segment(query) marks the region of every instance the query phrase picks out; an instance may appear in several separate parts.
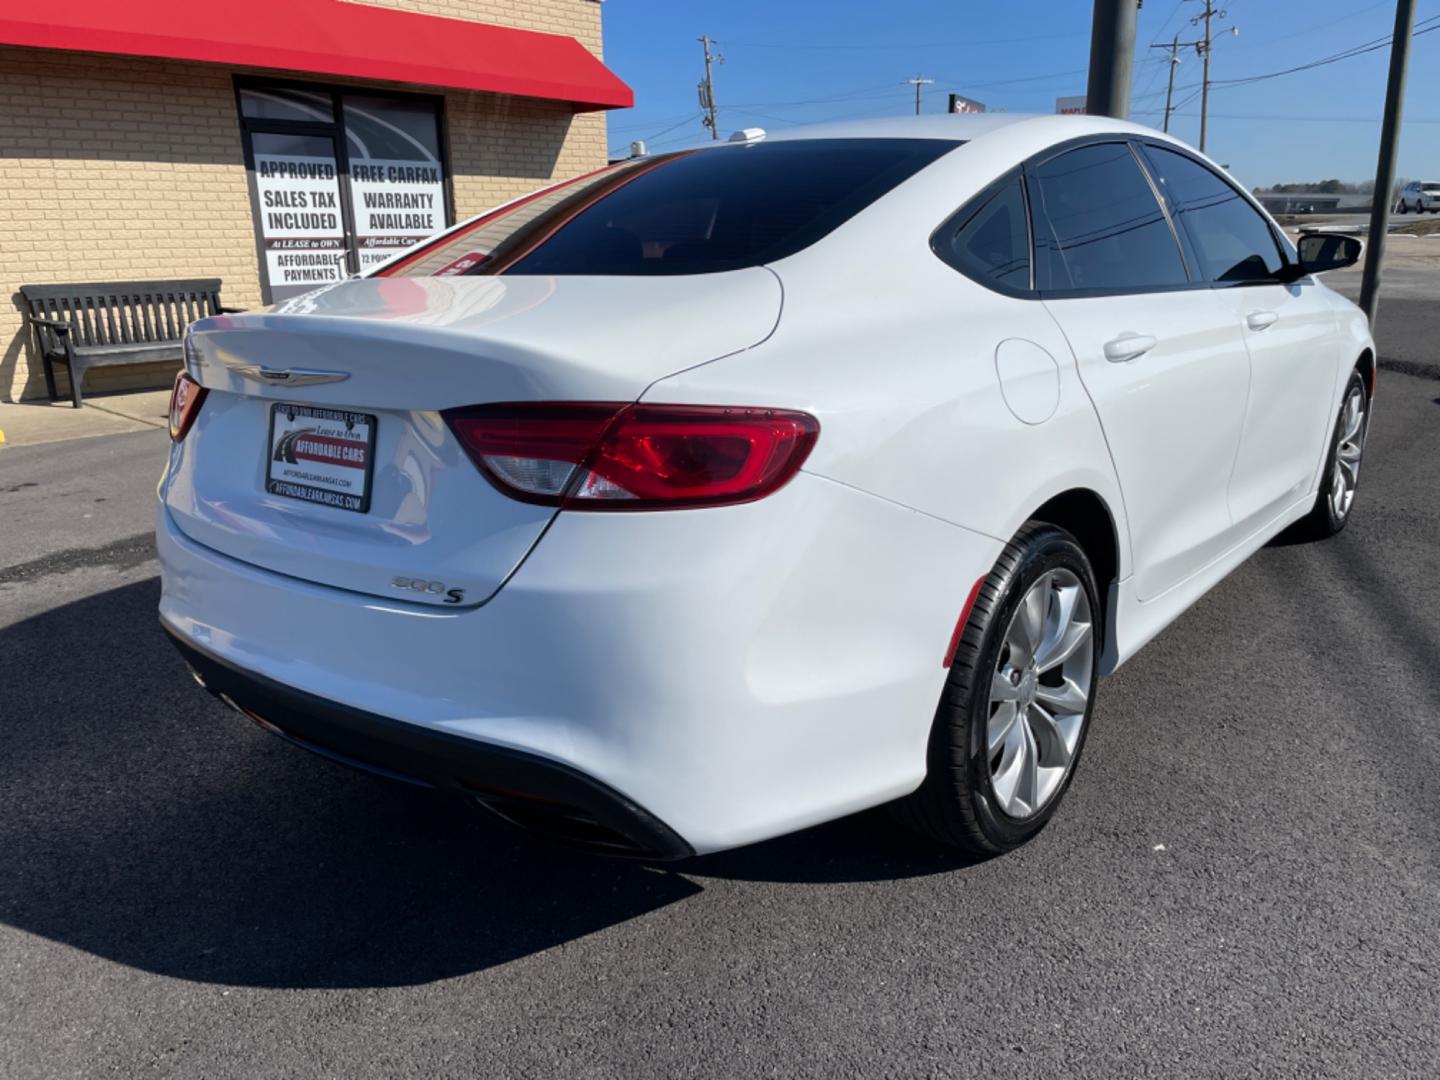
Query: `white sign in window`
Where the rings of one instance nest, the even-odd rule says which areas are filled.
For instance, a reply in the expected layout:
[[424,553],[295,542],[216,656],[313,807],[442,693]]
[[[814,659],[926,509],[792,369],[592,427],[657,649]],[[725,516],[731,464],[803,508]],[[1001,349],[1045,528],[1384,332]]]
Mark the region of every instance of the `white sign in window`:
[[345,93],[342,97],[356,247],[362,272],[445,227],[446,221],[443,173],[440,159],[436,112],[431,104],[405,99]]
[[273,296],[278,299],[302,290],[341,280],[345,275],[346,234],[340,196],[339,170],[331,138],[320,136],[257,133],[253,136],[254,170],[266,269]]

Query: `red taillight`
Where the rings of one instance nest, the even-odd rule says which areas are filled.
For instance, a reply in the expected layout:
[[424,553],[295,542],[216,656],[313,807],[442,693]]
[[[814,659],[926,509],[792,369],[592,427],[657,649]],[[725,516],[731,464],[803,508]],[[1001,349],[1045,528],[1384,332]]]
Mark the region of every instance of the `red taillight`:
[[508,403],[453,410],[444,414],[451,428],[482,472],[501,490],[514,498],[572,509],[612,510],[699,507],[751,501],[773,493],[796,473],[813,447],[819,428],[816,419],[802,412],[770,409],[609,403]]
[[188,375],[184,370],[177,375],[172,391],[169,413],[169,432],[173,441],[178,442],[182,440],[192,425],[207,393],[206,389]]

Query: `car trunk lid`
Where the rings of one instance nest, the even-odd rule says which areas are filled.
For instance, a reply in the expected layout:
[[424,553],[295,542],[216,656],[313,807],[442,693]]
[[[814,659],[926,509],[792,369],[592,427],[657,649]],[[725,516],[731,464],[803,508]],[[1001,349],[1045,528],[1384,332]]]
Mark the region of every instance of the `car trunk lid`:
[[471,606],[492,596],[544,531],[555,510],[501,495],[476,469],[439,415],[442,408],[501,401],[635,401],[656,378],[750,347],[770,335],[780,314],[780,286],[770,271],[757,268],[724,274],[644,278],[493,277],[360,279],[304,295],[266,311],[214,317],[194,324],[186,364],[208,394],[192,430],[175,448],[164,494],[167,510],[185,535],[225,555],[306,581],[425,604]]

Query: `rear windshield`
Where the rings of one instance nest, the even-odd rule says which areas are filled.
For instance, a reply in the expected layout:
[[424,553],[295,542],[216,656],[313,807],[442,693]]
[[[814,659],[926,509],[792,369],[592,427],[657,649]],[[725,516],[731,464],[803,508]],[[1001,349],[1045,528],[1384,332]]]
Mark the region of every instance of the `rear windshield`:
[[670,275],[710,273],[750,267],[784,258],[815,242],[960,142],[934,139],[833,139],[726,145],[627,161],[548,190],[480,219],[422,247],[378,274],[382,276],[438,276],[512,274],[575,275]]

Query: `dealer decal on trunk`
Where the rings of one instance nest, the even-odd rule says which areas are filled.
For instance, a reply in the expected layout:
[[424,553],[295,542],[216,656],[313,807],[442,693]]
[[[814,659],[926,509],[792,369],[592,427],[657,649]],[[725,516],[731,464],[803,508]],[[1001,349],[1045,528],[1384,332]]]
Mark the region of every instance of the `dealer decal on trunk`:
[[296,404],[285,403],[272,405],[266,490],[273,494],[362,513],[368,512],[376,426],[374,415]]

